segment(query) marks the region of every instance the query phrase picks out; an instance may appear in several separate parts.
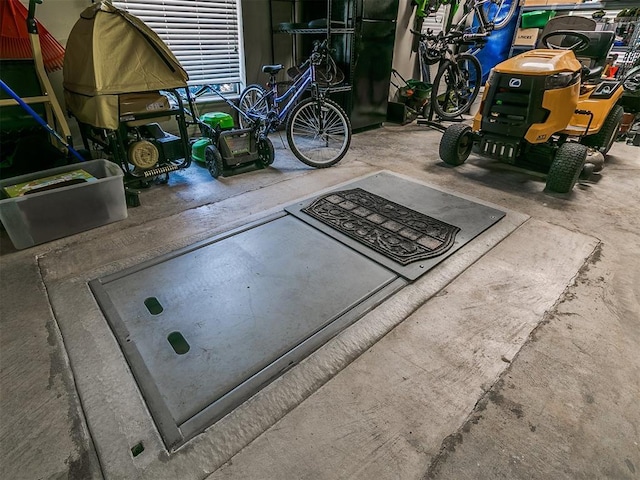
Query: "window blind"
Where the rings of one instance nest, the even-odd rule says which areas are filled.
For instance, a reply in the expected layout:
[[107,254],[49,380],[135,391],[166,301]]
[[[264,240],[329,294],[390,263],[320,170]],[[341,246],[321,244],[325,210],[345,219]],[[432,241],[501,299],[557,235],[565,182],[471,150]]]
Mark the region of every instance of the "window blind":
[[[237,92],[238,84],[243,81],[242,46],[240,31],[240,0],[115,0],[111,2],[117,7],[124,9],[144,22],[159,35],[172,51],[189,75],[189,85],[215,84],[215,85],[233,84],[233,90]],[[221,90],[230,91],[229,85]]]
[[449,5],[441,5],[439,9],[435,12],[431,14],[424,18],[424,22],[422,28],[422,32],[426,33],[428,28],[433,31],[433,34],[437,34],[444,29],[446,20],[449,12]]

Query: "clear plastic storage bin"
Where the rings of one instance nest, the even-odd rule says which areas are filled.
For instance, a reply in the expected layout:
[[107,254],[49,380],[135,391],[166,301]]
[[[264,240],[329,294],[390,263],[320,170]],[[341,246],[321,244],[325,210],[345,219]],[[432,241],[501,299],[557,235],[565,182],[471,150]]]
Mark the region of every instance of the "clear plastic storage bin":
[[[0,191],[2,195],[0,202],[0,219],[16,249],[26,248],[104,225],[127,218],[127,209],[123,181],[123,173],[117,164],[106,160],[98,159],[51,169],[21,176],[0,180]],[[95,178],[90,181],[62,186],[53,186],[21,196],[7,198],[4,188],[74,171],[80,168]]]

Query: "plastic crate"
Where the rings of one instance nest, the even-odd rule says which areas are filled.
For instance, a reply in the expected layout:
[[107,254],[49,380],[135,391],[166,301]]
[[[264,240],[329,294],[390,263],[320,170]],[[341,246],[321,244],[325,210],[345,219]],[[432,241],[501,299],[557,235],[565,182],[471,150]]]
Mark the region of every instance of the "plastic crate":
[[551,10],[542,10],[538,11],[527,12],[522,14],[521,24],[521,28],[525,29],[530,28],[543,28],[548,22],[551,18],[555,16],[555,11]]
[[106,160],[98,159],[0,180],[0,192],[4,192],[4,187],[32,181],[80,169],[84,170],[94,177],[94,181],[59,187],[12,198],[1,198],[0,203],[0,219],[16,249],[22,249],[94,228],[127,218],[127,211],[122,172],[118,165]]

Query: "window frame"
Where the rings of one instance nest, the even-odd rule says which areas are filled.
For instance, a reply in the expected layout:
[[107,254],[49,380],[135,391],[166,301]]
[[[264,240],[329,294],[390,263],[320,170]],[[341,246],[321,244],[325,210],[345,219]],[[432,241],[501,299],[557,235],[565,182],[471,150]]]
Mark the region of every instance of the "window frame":
[[[226,96],[237,97],[246,83],[246,71],[244,49],[242,6],[242,0],[112,0],[113,5],[128,12],[141,20],[159,36],[180,62],[189,75],[188,85],[192,90],[203,85],[213,85]],[[222,15],[235,4],[236,30],[237,42],[234,47],[237,58],[237,65],[224,72],[227,78],[194,80],[192,76],[199,76],[197,67],[186,64],[185,55],[190,55],[184,50],[194,43],[204,44],[201,36],[177,27],[189,17],[179,15],[184,11],[191,8],[190,3],[196,8],[203,8],[210,9],[207,14],[199,15],[195,12],[194,24],[193,29],[195,33],[201,30],[203,22],[208,20],[212,26],[230,24],[221,17],[211,10],[220,8]],[[224,45],[224,41],[234,36],[231,29],[224,29],[219,45]],[[195,57],[200,52],[208,53],[210,57],[216,54],[213,49],[198,49],[190,56]],[[199,97],[199,101],[209,101],[219,99],[214,93]],[[207,64],[210,70],[217,68],[216,64],[222,62],[214,60]],[[218,55],[228,55],[231,48]],[[225,85],[233,85],[231,90],[225,89]],[[181,44],[185,46],[182,50],[175,46]],[[173,17],[173,21],[162,20]],[[165,11],[169,12],[170,16],[164,15]],[[209,35],[217,34],[210,31]],[[190,59],[191,63],[198,60]],[[227,62],[232,65],[232,60]]]

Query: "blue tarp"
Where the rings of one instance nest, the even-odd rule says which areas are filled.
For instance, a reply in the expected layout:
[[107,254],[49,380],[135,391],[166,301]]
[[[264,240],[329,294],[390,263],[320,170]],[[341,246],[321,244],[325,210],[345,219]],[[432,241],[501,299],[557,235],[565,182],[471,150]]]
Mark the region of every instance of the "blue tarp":
[[[492,32],[485,47],[475,55],[482,66],[483,75],[482,80],[483,84],[488,78],[491,68],[508,58],[514,35],[518,22],[518,9],[521,7],[516,7],[516,11],[508,24],[500,30],[496,30]],[[507,0],[503,6],[503,9],[496,20],[499,21],[507,15],[509,9],[508,6],[514,1],[519,0]]]

